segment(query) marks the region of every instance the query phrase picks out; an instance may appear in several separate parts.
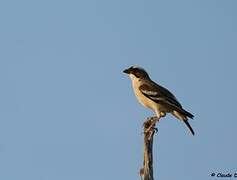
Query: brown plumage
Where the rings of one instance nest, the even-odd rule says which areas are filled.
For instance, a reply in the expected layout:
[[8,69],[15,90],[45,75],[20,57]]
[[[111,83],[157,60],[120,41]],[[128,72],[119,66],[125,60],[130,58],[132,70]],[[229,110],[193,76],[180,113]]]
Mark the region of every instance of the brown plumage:
[[153,110],[156,114],[158,118],[165,116],[166,113],[170,113],[180,120],[184,122],[187,127],[188,127],[190,131],[194,136],[194,132],[191,126],[188,121],[188,118],[193,118],[194,116],[189,112],[185,110],[174,95],[167,89],[157,84],[151,80],[148,74],[145,70],[141,68],[136,66],[133,66],[128,69],[124,70],[125,73],[129,74],[130,78],[131,78],[134,91],[137,98],[140,103],[144,106]]

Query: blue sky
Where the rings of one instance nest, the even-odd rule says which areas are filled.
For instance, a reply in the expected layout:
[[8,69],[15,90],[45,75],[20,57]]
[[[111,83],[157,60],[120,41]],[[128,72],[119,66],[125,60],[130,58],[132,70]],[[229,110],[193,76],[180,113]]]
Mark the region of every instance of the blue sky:
[[236,73],[237,45],[237,2],[233,0],[225,1],[220,0],[200,1],[179,0],[157,1],[124,0],[118,1],[101,0],[75,1],[26,1],[2,1],[0,3],[0,84],[0,179],[9,180],[61,180],[96,179],[101,180],[138,179],[139,169],[142,165],[142,150],[143,146],[142,125],[144,119],[154,114],[138,104],[132,91],[130,81],[121,71],[129,66],[135,64],[142,66],[149,72],[152,79],[171,90],[187,110],[191,111],[196,117],[190,121],[197,135],[191,136],[184,124],[169,115],[158,124],[159,131],[154,140],[154,179],[216,179],[209,176],[213,172],[232,173],[237,172],[236,118],[235,116],[237,96]]

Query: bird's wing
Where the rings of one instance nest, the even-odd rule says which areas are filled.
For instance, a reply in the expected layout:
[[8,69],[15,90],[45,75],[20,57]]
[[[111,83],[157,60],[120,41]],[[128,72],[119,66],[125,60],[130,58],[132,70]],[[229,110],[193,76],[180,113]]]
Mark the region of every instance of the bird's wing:
[[168,104],[177,108],[181,108],[182,110],[182,106],[181,105],[176,98],[170,91],[163,87],[153,82],[151,83],[145,83],[140,86],[139,89],[142,93],[144,95],[148,98],[157,103],[163,103]]

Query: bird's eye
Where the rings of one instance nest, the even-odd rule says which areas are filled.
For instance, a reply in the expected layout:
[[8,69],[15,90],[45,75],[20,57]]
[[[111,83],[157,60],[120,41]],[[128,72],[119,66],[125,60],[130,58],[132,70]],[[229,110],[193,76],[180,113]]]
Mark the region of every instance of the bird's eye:
[[135,71],[134,74],[138,79],[140,77],[140,73],[137,71]]

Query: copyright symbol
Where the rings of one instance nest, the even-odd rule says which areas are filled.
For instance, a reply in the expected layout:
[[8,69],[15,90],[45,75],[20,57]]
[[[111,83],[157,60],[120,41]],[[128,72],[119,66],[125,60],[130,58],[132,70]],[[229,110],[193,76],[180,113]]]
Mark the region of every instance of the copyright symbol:
[[211,176],[214,177],[215,175],[215,173],[211,173]]

